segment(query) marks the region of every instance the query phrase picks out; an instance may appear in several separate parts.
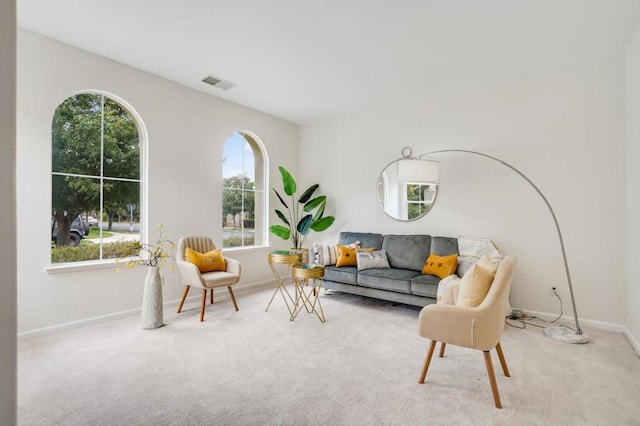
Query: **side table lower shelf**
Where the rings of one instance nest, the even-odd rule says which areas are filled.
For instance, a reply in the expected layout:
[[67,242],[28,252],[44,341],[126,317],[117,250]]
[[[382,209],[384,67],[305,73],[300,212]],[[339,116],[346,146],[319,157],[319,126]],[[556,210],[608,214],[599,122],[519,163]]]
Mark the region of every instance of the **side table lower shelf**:
[[291,266],[291,270],[292,276],[295,287],[295,300],[293,312],[290,318],[291,322],[295,319],[304,307],[308,313],[314,313],[323,324],[326,320],[319,297],[324,275],[324,267],[319,265],[304,263],[298,263]]

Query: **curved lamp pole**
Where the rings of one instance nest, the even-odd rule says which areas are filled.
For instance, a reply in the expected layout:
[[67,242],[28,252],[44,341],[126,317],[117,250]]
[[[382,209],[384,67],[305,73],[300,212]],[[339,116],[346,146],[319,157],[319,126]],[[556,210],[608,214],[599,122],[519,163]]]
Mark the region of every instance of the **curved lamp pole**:
[[461,153],[475,155],[487,158],[495,161],[505,166],[513,171],[525,180],[538,194],[542,198],[548,209],[553,219],[556,229],[562,253],[567,280],[569,288],[574,315],[576,329],[573,330],[567,327],[557,326],[545,328],[544,332],[546,336],[568,343],[585,343],[589,341],[589,336],[580,328],[569,268],[561,230],[555,214],[550,204],[545,196],[542,192],[528,177],[515,167],[504,161],[490,155],[475,151],[460,149],[447,149],[434,151],[419,155],[418,159],[431,155],[445,153]]

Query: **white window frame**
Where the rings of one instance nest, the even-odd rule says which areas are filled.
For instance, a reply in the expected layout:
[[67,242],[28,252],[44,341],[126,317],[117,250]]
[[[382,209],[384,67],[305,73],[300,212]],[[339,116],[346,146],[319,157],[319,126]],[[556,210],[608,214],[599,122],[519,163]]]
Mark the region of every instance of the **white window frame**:
[[[263,248],[269,246],[268,235],[269,199],[268,195],[269,181],[269,163],[267,150],[260,138],[255,133],[243,129],[239,129],[231,133],[239,133],[243,135],[249,136],[256,145],[259,150],[262,157],[262,173],[259,174],[257,166],[255,172],[255,179],[256,185],[260,178],[264,184],[262,191],[254,190],[254,206],[258,206],[258,200],[256,196],[261,193],[261,202],[264,207],[262,213],[255,216],[254,223],[254,228],[257,236],[258,229],[257,222],[259,217],[261,222],[260,227],[260,231],[262,243],[249,246],[227,247],[222,247],[223,243],[221,243],[222,250],[226,252],[239,251],[249,251]],[[228,139],[227,137],[223,145],[223,153]],[[257,164],[257,160],[254,154],[254,159]],[[248,139],[247,143],[252,144]],[[259,209],[255,208],[256,212]],[[221,157],[225,156],[222,154]]]
[[[73,92],[56,105],[53,115],[58,107],[69,98],[77,95],[88,94],[100,95],[110,99],[117,103],[127,111],[135,121],[137,127],[140,149],[139,169],[140,199],[140,243],[148,243],[148,219],[149,215],[148,206],[148,131],[141,116],[133,106],[120,97],[112,93],[97,89],[95,90],[85,90]],[[115,268],[117,259],[105,259],[81,261],[69,263],[51,264],[49,258],[49,265],[46,269],[46,273],[50,274],[110,268]],[[82,177],[99,178],[101,182],[100,205],[100,217],[102,217],[102,188],[103,176],[96,177],[83,175]],[[52,198],[52,185],[50,180],[48,187]],[[55,172],[51,169],[49,175],[51,180]],[[100,257],[102,257],[102,241],[100,244]],[[48,147],[52,149],[53,139]],[[56,172],[60,175],[65,175],[65,173]],[[101,165],[101,174],[103,174]],[[49,156],[51,159],[51,151]]]

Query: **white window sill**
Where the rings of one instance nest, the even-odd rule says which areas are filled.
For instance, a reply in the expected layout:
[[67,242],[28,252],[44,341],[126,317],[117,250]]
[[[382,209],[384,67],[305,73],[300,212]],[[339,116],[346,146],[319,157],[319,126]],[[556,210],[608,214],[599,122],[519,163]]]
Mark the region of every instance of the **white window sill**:
[[107,259],[108,260],[78,262],[76,263],[64,263],[51,265],[45,269],[48,275],[54,274],[85,271],[107,269],[114,269],[120,267],[124,267],[124,262],[121,261],[116,264],[116,259]]
[[226,248],[222,248],[222,252],[225,253],[238,253],[243,252],[264,251],[268,251],[272,249],[268,246],[262,245],[260,246],[256,246],[238,247]]

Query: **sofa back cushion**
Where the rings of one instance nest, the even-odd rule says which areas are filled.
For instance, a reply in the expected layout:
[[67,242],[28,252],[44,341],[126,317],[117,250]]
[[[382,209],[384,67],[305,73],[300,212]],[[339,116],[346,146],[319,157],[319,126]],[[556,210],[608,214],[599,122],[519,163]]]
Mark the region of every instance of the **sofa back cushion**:
[[352,244],[359,240],[360,244],[360,248],[374,248],[375,250],[379,250],[382,248],[382,244],[383,238],[382,234],[372,233],[350,232],[340,232],[339,236],[339,240],[338,244],[343,245],[347,245]]
[[430,254],[431,253],[441,256],[445,256],[453,254],[459,254],[458,245],[458,238],[454,237],[443,237],[435,236],[431,238]]
[[384,235],[382,243],[382,248],[386,251],[390,266],[393,268],[406,269],[418,271],[422,271],[425,262],[430,253],[431,241],[431,236],[427,235]]

